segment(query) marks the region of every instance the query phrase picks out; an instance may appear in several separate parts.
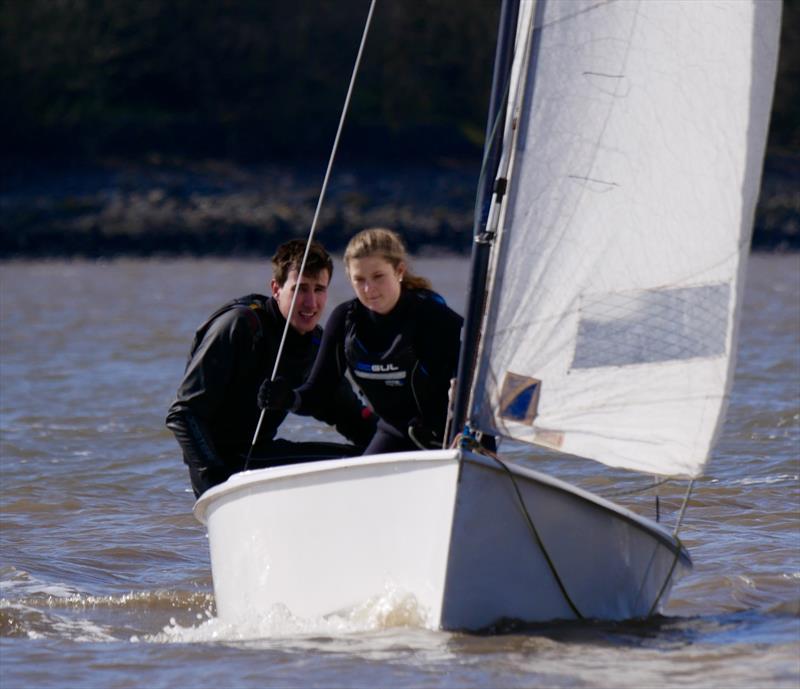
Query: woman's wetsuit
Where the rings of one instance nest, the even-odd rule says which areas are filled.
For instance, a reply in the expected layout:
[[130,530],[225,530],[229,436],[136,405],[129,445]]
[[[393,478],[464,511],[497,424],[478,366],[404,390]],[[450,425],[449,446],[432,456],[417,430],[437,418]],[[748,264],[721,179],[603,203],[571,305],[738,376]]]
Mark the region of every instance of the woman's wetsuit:
[[463,319],[445,304],[440,296],[428,290],[411,290],[404,288],[396,306],[389,314],[382,315],[368,309],[356,299],[341,304],[332,313],[326,325],[318,356],[306,383],[297,390],[299,397],[298,414],[312,414],[347,372],[379,418],[377,431],[365,454],[415,449],[419,446],[409,435],[409,426],[413,425],[423,432],[414,434],[418,439],[426,434],[436,436],[440,447],[445,427],[450,381],[455,375],[460,345],[460,332]]

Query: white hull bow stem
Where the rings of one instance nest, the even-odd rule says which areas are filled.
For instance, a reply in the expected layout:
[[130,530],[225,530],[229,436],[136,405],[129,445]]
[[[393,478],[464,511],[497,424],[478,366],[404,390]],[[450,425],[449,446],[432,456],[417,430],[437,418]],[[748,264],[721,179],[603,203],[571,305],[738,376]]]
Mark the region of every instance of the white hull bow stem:
[[413,596],[431,628],[478,631],[509,620],[532,623],[583,618],[618,620],[644,617],[659,611],[679,573],[692,563],[681,543],[661,526],[597,496],[546,475],[459,449],[390,454],[292,465],[240,473],[204,494],[195,505],[195,516],[207,525],[217,612],[221,620],[234,621],[267,614],[278,606],[301,618],[318,618],[333,614],[344,614],[391,590]]

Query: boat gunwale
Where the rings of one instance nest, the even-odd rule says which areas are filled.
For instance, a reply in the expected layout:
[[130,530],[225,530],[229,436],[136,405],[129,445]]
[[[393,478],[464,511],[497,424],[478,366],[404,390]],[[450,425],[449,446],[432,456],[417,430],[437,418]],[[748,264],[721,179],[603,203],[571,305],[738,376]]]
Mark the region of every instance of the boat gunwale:
[[414,451],[328,459],[297,463],[249,470],[235,473],[223,483],[213,487],[197,499],[193,508],[195,518],[206,525],[206,512],[212,501],[243,488],[284,478],[317,473],[325,473],[343,468],[371,466],[394,463],[437,462],[458,461],[461,455],[461,449],[448,449],[446,450],[418,450]]
[[496,472],[506,474],[506,468],[513,474],[521,476],[559,491],[571,494],[576,497],[605,510],[612,512],[627,521],[652,534],[673,551],[677,550],[684,565],[692,568],[693,564],[689,552],[679,539],[665,527],[652,520],[610,500],[585,489],[552,476],[521,465],[513,461],[499,459],[479,453],[465,452],[469,457],[486,468]]
[[234,474],[224,483],[212,488],[201,496],[194,505],[193,511],[195,518],[203,524],[207,524],[206,514],[209,506],[219,498],[234,493],[240,489],[285,478],[366,466],[386,464],[409,464],[419,462],[441,462],[469,460],[487,469],[504,474],[508,471],[549,488],[571,495],[619,517],[652,535],[673,551],[677,551],[684,566],[693,567],[691,556],[678,538],[660,524],[625,507],[585,489],[552,476],[521,465],[511,460],[503,460],[464,449],[457,448],[442,450],[424,450],[322,460],[249,470]]

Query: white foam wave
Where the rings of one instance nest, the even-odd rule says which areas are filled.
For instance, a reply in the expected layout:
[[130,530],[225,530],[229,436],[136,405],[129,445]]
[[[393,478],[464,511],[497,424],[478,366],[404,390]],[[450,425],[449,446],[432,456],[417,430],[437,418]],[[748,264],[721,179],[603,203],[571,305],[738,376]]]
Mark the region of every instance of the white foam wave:
[[28,573],[13,566],[5,566],[0,571],[0,591],[5,597],[13,593],[19,595],[42,595],[57,598],[67,598],[79,594],[76,588],[60,583],[53,583],[43,582],[35,578]]
[[771,484],[789,482],[797,482],[800,476],[796,474],[779,474],[779,475],[760,477],[746,477],[738,481],[743,485],[748,485]]
[[316,635],[336,636],[401,628],[420,629],[434,629],[430,614],[412,594],[388,587],[384,593],[349,609],[317,618],[304,618],[296,616],[284,605],[275,605],[268,611],[232,621],[211,617],[197,626],[185,627],[176,623],[174,619],[159,633],[145,637],[145,641],[157,643],[225,642],[275,638],[283,639]]
[[793,483],[800,480],[800,475],[796,474],[777,474],[779,475],[745,477],[740,479],[734,479],[725,481],[717,478],[713,479],[709,482],[716,484],[737,485],[767,485],[781,483]]
[[51,613],[45,613],[33,606],[0,600],[0,609],[7,625],[31,639],[42,639],[46,638],[67,639],[77,642],[109,642],[117,640],[111,632],[110,628],[98,624],[88,619],[70,619],[64,616]]
[[190,612],[194,609],[208,611],[205,617],[210,617],[214,603],[212,593],[204,591],[187,591],[163,589],[149,590],[112,594],[90,594],[63,583],[43,582],[30,574],[13,566],[0,567],[0,609],[18,606],[30,606],[39,609],[105,609],[146,610],[175,609]]

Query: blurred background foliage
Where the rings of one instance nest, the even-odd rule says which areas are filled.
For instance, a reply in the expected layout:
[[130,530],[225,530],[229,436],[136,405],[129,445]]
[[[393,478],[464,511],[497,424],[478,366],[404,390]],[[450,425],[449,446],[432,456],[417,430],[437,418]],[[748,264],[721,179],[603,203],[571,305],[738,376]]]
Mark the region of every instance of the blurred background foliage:
[[[304,231],[335,132],[370,0],[0,0],[0,255],[176,251],[267,251],[279,237]],[[485,127],[500,0],[379,0],[340,148],[337,171],[350,164],[350,181],[339,175],[341,193],[325,222],[331,237],[346,237],[365,223],[387,223],[407,233],[410,243],[469,248],[470,220]],[[784,0],[781,49],[768,150],[754,234],[754,247],[800,247],[800,0]],[[285,165],[268,173],[255,167]],[[286,182],[280,197],[269,191]]]
[[[242,161],[326,154],[331,144],[369,5],[368,0],[294,0],[287,2],[260,0],[7,0],[0,5],[0,69],[4,147],[8,153],[81,156],[138,155],[154,151],[193,157],[220,157]],[[378,4],[354,97],[343,152],[373,154],[378,147],[396,155],[478,154],[482,142],[499,3],[488,0],[392,0]]]
[[[242,161],[326,154],[330,147],[369,4],[368,0],[51,0],[4,0],[0,5],[0,82],[3,149],[10,154],[55,156],[141,155],[154,151],[193,157],[219,157]],[[345,153],[421,156],[480,155],[500,0],[390,0],[378,3],[346,131]],[[800,0],[785,0],[779,75],[770,140],[771,150],[800,149]]]

